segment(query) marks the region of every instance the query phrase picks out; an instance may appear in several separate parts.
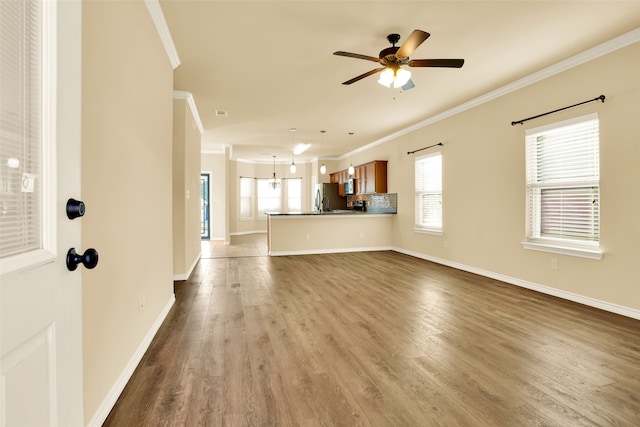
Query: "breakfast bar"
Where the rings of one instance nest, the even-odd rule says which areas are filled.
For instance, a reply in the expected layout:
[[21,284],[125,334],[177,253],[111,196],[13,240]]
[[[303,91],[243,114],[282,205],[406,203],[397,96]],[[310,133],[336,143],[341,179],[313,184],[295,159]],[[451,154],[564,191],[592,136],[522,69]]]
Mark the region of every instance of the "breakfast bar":
[[341,211],[284,213],[274,212],[268,214],[268,252],[270,256],[313,254],[365,251],[387,250],[391,248],[392,240],[392,219],[395,215],[391,213],[373,213],[342,210]]

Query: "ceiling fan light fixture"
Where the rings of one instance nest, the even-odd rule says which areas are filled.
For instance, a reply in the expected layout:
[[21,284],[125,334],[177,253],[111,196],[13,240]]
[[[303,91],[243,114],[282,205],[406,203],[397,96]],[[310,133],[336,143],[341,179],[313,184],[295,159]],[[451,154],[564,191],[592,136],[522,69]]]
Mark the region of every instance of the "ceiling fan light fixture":
[[391,68],[387,68],[381,72],[379,78],[378,83],[389,88],[390,88],[394,80],[394,72]]
[[410,80],[411,76],[411,72],[407,70],[400,67],[394,68],[389,67],[382,71],[379,78],[378,83],[386,87],[390,88],[393,83],[393,88],[398,88],[403,86]]
[[411,77],[411,72],[407,70],[402,68],[398,68],[395,73],[394,83],[394,87],[396,88],[404,86],[407,83]]

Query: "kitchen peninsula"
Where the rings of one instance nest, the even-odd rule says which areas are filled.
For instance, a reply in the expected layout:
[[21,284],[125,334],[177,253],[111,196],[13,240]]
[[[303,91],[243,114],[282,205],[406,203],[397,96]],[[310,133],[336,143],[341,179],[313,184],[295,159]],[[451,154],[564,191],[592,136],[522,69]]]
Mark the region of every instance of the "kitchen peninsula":
[[268,252],[270,256],[311,254],[364,251],[386,250],[390,249],[392,240],[392,213],[376,213],[347,211],[331,212],[287,213],[269,213],[267,230],[268,234]]
[[268,214],[268,252],[270,256],[384,250],[391,248],[393,218],[397,212],[397,194],[393,193],[383,194],[362,194],[347,197],[347,208],[332,211],[294,212],[285,213],[273,212]]

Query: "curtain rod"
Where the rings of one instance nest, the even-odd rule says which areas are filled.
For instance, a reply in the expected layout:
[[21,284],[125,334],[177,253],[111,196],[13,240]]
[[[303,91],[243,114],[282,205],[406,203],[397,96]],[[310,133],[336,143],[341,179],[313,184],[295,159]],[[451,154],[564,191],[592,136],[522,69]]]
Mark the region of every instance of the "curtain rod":
[[417,149],[412,151],[408,151],[407,153],[408,155],[413,154],[419,151],[420,151],[437,146],[443,146],[443,143],[439,142],[441,143],[439,143],[429,146]]
[[591,102],[600,100],[603,104],[605,100],[605,95],[601,95],[597,97],[586,101],[584,101],[576,104],[561,108],[548,112],[527,118],[520,120],[511,122],[511,125],[514,126],[517,124],[523,124],[524,122],[554,113],[567,109]]

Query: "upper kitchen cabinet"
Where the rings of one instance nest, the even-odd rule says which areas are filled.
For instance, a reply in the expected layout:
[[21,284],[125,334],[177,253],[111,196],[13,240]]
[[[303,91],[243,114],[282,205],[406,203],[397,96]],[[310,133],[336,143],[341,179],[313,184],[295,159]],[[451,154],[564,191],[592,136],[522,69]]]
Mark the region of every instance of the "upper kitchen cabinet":
[[387,161],[377,160],[365,164],[354,167],[355,172],[351,177],[346,170],[335,172],[330,174],[330,182],[334,182],[339,184],[340,196],[344,195],[343,185],[346,180],[353,178],[356,180],[356,194],[379,193],[387,193]]
[[356,174],[359,178],[358,183],[358,194],[375,193],[387,193],[387,161],[377,160],[366,164],[358,166]]

